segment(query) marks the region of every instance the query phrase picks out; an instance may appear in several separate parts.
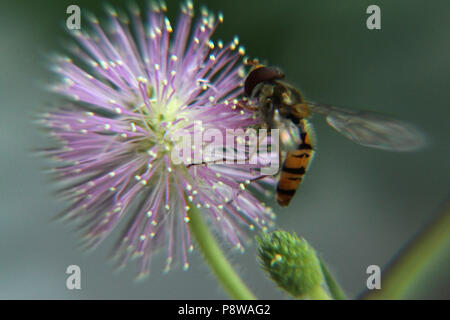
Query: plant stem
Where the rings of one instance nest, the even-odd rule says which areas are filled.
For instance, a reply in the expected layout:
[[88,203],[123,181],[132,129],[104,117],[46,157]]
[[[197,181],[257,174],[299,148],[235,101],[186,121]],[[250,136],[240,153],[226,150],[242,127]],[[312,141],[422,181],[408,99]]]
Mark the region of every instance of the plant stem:
[[361,299],[403,299],[413,284],[415,285],[421,281],[426,279],[425,275],[428,268],[433,265],[434,260],[443,252],[446,252],[450,246],[450,202],[447,202],[442,213],[411,242],[403,251],[398,258],[394,260],[385,273],[382,275],[381,290],[372,290],[363,295]]
[[344,292],[341,288],[337,282],[333,277],[329,271],[326,265],[322,259],[320,259],[320,263],[323,275],[326,283],[333,299],[338,300],[346,300],[347,298]]
[[317,286],[308,292],[307,297],[312,300],[331,300],[330,296],[327,293],[319,284],[318,286]]
[[189,215],[190,220],[189,224],[191,233],[193,234],[197,242],[199,248],[212,271],[216,276],[218,280],[232,299],[247,300],[253,300],[257,299],[234,270],[222,251],[216,240],[210,231],[208,226],[205,222],[200,211],[192,204],[190,204]]

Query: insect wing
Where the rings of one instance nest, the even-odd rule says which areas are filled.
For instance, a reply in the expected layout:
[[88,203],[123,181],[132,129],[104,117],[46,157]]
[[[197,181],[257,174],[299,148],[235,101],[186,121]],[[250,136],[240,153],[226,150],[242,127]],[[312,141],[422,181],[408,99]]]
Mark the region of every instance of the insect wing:
[[419,149],[425,145],[425,137],[419,130],[409,123],[399,120],[390,117],[379,113],[367,111],[358,111],[330,106],[311,103],[310,107],[311,111],[325,115],[328,124],[346,137],[354,142],[364,146],[392,151],[411,151]]

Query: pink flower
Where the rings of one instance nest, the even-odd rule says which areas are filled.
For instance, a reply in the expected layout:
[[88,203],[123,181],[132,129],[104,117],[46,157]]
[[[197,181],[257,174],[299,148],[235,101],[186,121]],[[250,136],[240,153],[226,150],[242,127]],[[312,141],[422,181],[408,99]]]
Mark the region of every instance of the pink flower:
[[[170,155],[176,143],[178,130],[187,130],[193,134],[195,122],[201,121],[203,128],[215,128],[220,130],[246,128],[256,123],[252,113],[234,106],[242,91],[243,66],[239,59],[243,52],[236,37],[230,44],[213,43],[211,37],[218,24],[223,21],[222,15],[217,18],[204,10],[190,33],[193,16],[192,2],[187,2],[183,7],[175,29],[164,15],[165,8],[157,6],[144,13],[133,7],[130,18],[119,18],[114,10],[109,10],[109,28],[105,31],[94,17],[90,19],[90,35],[79,32],[75,34],[77,45],[73,52],[73,58],[57,57],[54,70],[62,79],[53,89],[71,101],[43,116],[43,123],[61,143],[60,147],[46,151],[61,163],[54,170],[58,178],[68,185],[61,192],[72,202],[63,215],[80,220],[87,246],[95,246],[108,236],[124,218],[129,220],[114,253],[122,266],[132,257],[139,257],[139,275],[149,273],[152,254],[160,248],[167,249],[167,269],[177,260],[181,260],[184,268],[188,268],[187,253],[193,248],[188,227],[189,202],[202,209],[205,216],[223,237],[233,246],[241,249],[246,229],[265,228],[273,217],[272,211],[246,190],[254,176],[255,165],[215,164],[186,165],[173,163]],[[251,183],[252,188],[263,190],[257,183]]]

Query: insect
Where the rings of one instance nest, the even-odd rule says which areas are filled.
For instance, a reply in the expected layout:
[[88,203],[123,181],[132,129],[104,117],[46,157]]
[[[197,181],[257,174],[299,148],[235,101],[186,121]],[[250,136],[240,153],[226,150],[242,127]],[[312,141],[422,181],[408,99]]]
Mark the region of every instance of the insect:
[[364,111],[359,111],[306,101],[294,86],[282,80],[285,76],[279,69],[254,63],[252,69],[245,79],[244,88],[245,95],[249,98],[239,106],[256,111],[264,127],[268,129],[280,129],[280,143],[285,155],[276,190],[276,200],[282,206],[287,206],[293,197],[306,172],[314,154],[314,144],[308,119],[313,112],[325,117],[328,124],[349,139],[364,146],[393,151],[408,151],[420,148],[424,143],[424,138],[420,131],[407,123],[376,112]]

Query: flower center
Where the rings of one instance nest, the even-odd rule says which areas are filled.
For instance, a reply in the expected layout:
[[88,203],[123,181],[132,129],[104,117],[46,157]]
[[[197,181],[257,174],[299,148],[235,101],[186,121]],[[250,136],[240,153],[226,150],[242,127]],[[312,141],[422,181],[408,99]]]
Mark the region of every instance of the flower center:
[[148,153],[147,152],[156,146],[160,146],[157,152],[170,153],[180,137],[176,134],[177,130],[181,129],[189,123],[187,119],[180,110],[182,106],[182,102],[173,97],[166,103],[153,100],[150,108],[144,104],[135,111],[139,114],[142,120],[134,124],[148,132],[149,133],[139,140],[139,144],[137,148],[138,152]]

